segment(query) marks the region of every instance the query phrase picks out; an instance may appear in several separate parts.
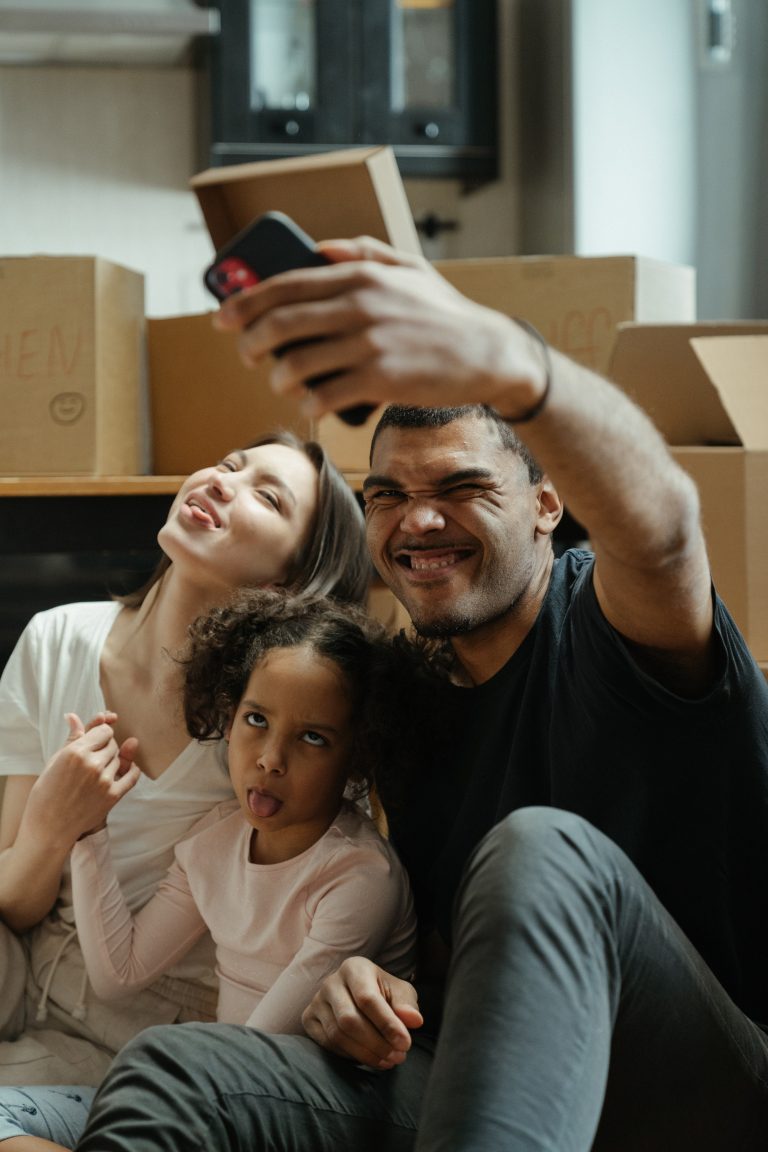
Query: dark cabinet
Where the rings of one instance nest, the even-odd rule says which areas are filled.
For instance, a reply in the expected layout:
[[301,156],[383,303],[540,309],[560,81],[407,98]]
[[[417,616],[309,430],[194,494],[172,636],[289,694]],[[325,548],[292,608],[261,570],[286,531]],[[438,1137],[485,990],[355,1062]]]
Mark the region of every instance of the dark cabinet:
[[299,155],[350,146],[391,144],[403,176],[447,176],[490,180],[497,172],[497,17],[495,0],[220,0],[221,30],[212,45],[212,163],[222,164]]

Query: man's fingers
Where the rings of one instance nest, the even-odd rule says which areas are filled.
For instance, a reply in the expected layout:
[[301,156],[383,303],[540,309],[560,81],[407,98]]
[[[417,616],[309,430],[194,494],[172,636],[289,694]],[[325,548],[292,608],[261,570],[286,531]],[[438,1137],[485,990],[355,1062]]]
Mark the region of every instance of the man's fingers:
[[387,244],[373,237],[363,236],[352,239],[334,239],[322,241],[317,244],[317,248],[327,259],[338,263],[369,260],[384,264],[402,266],[421,267],[424,263],[423,259],[417,256],[410,256],[394,250]]

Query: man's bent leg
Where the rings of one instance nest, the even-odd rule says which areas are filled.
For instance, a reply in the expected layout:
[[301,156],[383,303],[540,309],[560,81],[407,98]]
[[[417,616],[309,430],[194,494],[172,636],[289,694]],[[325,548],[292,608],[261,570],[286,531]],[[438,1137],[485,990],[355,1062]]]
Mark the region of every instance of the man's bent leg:
[[613,843],[579,817],[552,809],[534,808],[517,811],[489,833],[472,858],[457,900],[453,959],[443,1024],[421,1119],[418,1152],[590,1152],[679,1152],[686,1147],[706,1152],[757,1152],[768,1147],[768,1038],[736,1008],[626,856]]
[[368,1152],[410,1152],[414,1143],[416,1122],[431,1062],[428,1046],[414,1046],[403,1066],[386,1072],[370,1072],[326,1052],[305,1037],[267,1035],[239,1025],[185,1024],[150,1028],[128,1044],[116,1058],[96,1097],[85,1133],[76,1148],[82,1152],[181,1152],[194,1149],[221,1152],[339,1152],[343,1149],[364,1149]]

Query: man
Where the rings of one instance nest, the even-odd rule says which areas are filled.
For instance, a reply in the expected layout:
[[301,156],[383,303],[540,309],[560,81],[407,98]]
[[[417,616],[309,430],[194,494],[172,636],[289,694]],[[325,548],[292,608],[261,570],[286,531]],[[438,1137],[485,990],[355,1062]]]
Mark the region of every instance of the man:
[[[265,1037],[244,1029],[199,1025],[154,1029],[120,1055],[100,1093],[80,1148],[88,1152],[197,1148],[317,1152],[341,1148],[464,1152],[525,1149],[725,1152],[764,1149],[768,1140],[768,1035],[754,1022],[768,1017],[768,693],[759,671],[711,585],[695,490],[645,416],[612,386],[546,347],[529,328],[466,301],[423,263],[363,240],[323,246],[332,267],[284,274],[226,303],[219,323],[238,332],[244,359],[252,363],[290,341],[307,342],[280,357],[272,383],[316,414],[365,402],[395,401],[378,427],[364,491],[369,543],[378,571],[451,665],[443,712],[454,750],[438,767],[385,792],[393,838],[413,878],[424,941],[418,990],[357,957],[331,975],[304,1014],[305,1037]],[[562,513],[560,492],[589,534],[592,550],[554,559],[551,537]]]

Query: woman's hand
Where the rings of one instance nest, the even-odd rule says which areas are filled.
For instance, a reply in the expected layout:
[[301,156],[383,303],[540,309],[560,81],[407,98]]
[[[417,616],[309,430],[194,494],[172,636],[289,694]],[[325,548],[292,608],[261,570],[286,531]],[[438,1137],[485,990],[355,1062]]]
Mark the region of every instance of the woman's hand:
[[69,735],[67,742],[50,760],[38,777],[10,777],[6,783],[2,816],[3,849],[0,853],[0,916],[15,932],[22,933],[37,924],[53,907],[60,890],[62,872],[74,843],[82,836],[102,826],[109,811],[137,782],[141,771],[133,762],[139,742],[132,736],[118,745],[114,737],[115,712],[104,712],[97,715],[85,726],[75,714],[68,715]]
[[98,714],[85,725],[75,713],[68,714],[69,735],[66,743],[49,761],[30,792],[22,823],[53,845],[70,847],[82,836],[104,826],[109,811],[138,782],[140,771],[134,760],[138,746],[137,738],[129,737],[119,746],[115,740],[113,726],[118,717],[112,711]]
[[410,1029],[418,1029],[423,1022],[415,989],[412,984],[391,975],[366,958],[353,957],[344,961],[337,971],[325,980],[303,1014],[302,1022],[307,1035],[321,1046],[337,1054],[377,1069],[388,1069],[403,1062],[411,1045]]

